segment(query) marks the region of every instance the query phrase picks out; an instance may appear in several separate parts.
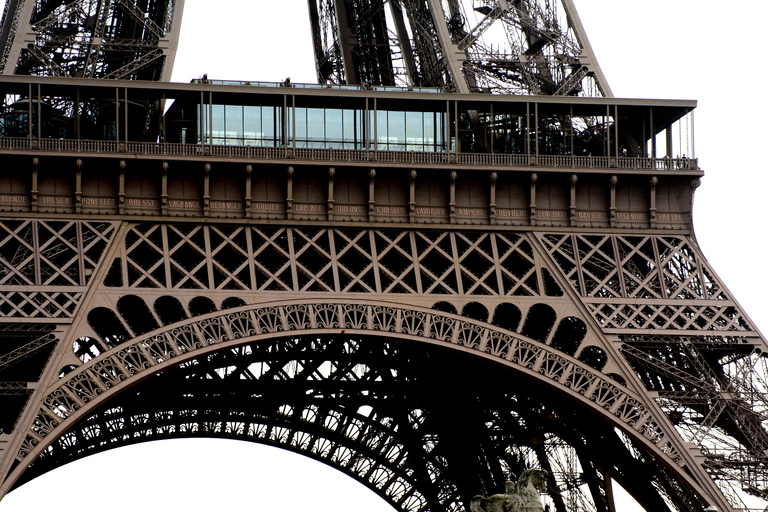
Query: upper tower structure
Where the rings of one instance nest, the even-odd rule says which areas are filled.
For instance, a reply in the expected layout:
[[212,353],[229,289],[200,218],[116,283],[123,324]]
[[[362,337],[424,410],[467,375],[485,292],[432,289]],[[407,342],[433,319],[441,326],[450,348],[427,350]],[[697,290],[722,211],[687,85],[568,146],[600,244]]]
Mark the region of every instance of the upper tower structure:
[[6,0],[0,32],[0,73],[43,76],[169,81],[178,41],[183,0]]
[[308,0],[309,4],[318,79],[319,83],[334,83],[436,87],[463,92],[527,94],[532,95],[613,96],[599,67],[572,1],[562,0]]

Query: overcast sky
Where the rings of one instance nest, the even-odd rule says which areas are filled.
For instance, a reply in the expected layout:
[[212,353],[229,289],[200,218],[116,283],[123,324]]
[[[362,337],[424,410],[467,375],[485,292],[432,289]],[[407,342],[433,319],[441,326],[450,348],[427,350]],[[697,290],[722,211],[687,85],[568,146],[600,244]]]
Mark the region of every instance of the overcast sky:
[[[766,146],[765,103],[758,99],[765,96],[763,23],[768,13],[766,2],[735,0],[726,3],[695,0],[574,0],[605,76],[616,97],[690,99],[700,101],[695,113],[696,155],[706,174],[696,194],[694,216],[697,238],[708,260],[759,328],[768,326],[763,290],[768,286],[768,278],[762,268],[766,246],[763,240],[768,170],[761,156]],[[290,510],[378,512],[391,509],[368,490],[339,473],[303,457],[249,443],[228,441],[168,441],[109,451],[46,474],[7,496],[0,505],[0,510],[32,512],[52,509],[61,512],[113,510],[253,511],[271,509]],[[172,80],[186,82],[207,72],[210,78],[279,81],[290,76],[293,82],[315,81],[307,11],[304,0],[283,0],[268,2],[186,0],[181,42]],[[89,496],[86,506],[79,501]]]

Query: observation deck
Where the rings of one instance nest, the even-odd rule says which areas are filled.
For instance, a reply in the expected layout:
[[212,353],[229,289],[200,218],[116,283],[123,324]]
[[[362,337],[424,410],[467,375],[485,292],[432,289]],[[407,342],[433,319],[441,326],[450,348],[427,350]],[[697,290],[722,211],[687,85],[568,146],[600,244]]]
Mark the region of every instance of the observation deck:
[[5,162],[0,190],[0,212],[242,218],[302,220],[481,224],[485,225],[640,228],[689,230],[693,193],[703,172],[698,167],[693,144],[693,101],[463,94],[424,89],[195,80],[190,83],[167,83],[0,76],[0,154]]

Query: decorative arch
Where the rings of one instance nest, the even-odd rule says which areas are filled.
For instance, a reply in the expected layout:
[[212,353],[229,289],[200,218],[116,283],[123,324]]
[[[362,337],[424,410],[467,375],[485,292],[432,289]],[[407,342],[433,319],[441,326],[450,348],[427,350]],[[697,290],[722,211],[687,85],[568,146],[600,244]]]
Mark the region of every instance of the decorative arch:
[[[261,343],[281,338],[339,335],[420,342],[476,355],[541,383],[558,394],[565,395],[622,429],[633,441],[673,467],[683,465],[683,459],[671,439],[664,434],[654,416],[631,391],[585,365],[545,344],[482,322],[452,314],[382,302],[350,301],[334,303],[318,300],[287,301],[245,306],[188,319],[125,342],[101,354],[67,374],[48,390],[16,458],[16,466],[9,480],[16,481],[31,462],[72,426],[88,418],[114,395],[151,377],[207,355],[234,350],[249,343]],[[674,471],[678,477],[688,479],[680,468]]]

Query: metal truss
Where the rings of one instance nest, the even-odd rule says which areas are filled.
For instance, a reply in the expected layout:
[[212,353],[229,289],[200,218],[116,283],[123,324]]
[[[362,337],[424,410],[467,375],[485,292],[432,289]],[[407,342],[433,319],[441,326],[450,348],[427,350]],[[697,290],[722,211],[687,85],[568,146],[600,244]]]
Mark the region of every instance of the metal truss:
[[545,95],[611,96],[611,92],[594,56],[572,1],[514,0],[484,0],[479,3],[460,0],[309,0],[318,78],[319,83],[338,83],[442,88],[464,92],[482,92]]
[[29,318],[62,318],[71,317],[78,305],[94,270],[98,266],[104,251],[115,231],[116,224],[109,222],[41,221],[34,220],[6,220],[0,225],[5,233],[0,242],[0,284],[3,288],[0,298],[0,312],[4,317]]
[[[766,387],[765,343],[691,242],[683,238],[670,236],[548,235],[538,237],[604,331],[620,334],[621,350],[648,390],[657,394],[656,400],[688,443],[700,447],[706,459],[704,465],[736,508],[745,508],[749,500],[744,493],[768,499],[768,482],[759,468],[765,468],[768,445]],[[660,336],[656,330],[664,330],[668,335]]]
[[[551,469],[555,510],[610,510],[603,500],[606,470],[633,491],[651,491],[651,484],[670,487],[660,472],[650,479],[639,477],[646,471],[607,423],[582,432],[575,417],[605,411],[635,432],[633,449],[647,454],[650,448],[671,461],[682,462],[669,440],[658,429],[658,422],[631,392],[540,343],[507,334],[457,316],[383,305],[335,304],[320,301],[298,304],[294,301],[255,307],[246,306],[172,324],[163,331],[118,345],[65,375],[58,387],[49,391],[17,456],[20,463],[32,453],[42,453],[29,476],[93,452],[157,438],[192,436],[231,437],[275,444],[322,460],[361,480],[400,510],[458,510],[479,489],[491,491],[509,475],[533,464]],[[394,341],[401,338],[427,338],[446,346],[459,346],[506,362],[523,370],[518,377],[462,355],[423,349],[424,345]],[[526,379],[534,376],[565,392],[582,396],[582,406],[541,393],[513,392],[526,389]],[[700,503],[684,492],[675,497],[679,510],[696,510]],[[655,492],[644,499],[658,510],[669,509]],[[318,333],[326,328],[345,334],[329,337]],[[143,374],[160,372],[160,377],[144,380]],[[376,332],[392,341],[370,339]],[[266,341],[246,343],[253,336]]]
[[122,257],[113,264],[114,282],[129,288],[152,288],[356,293],[415,294],[494,296],[562,296],[562,290],[537,260],[528,238],[512,233],[497,233],[394,230],[291,228],[274,227],[147,224],[134,226],[126,236]]
[[7,2],[0,42],[0,69],[5,74],[122,79],[169,80],[173,57],[177,43],[180,20],[174,18],[174,12],[181,11],[183,0],[151,0],[145,3],[132,0],[75,0],[67,2],[51,0],[36,1],[28,0],[19,2]]
[[[4,337],[16,340],[2,352],[0,401],[19,413],[58,342],[68,354],[50,370],[60,380],[49,388],[17,454],[17,463],[42,455],[29,476],[94,451],[159,436],[218,435],[269,442],[316,457],[365,482],[401,510],[451,510],[479,491],[496,492],[505,478],[527,463],[547,468],[554,476],[550,498],[557,510],[610,510],[614,479],[637,496],[651,495],[651,489],[631,489],[630,476],[656,465],[652,509],[696,510],[701,504],[677,472],[657,465],[660,457],[673,467],[693,468],[694,459],[735,507],[741,507],[749,494],[765,497],[764,450],[768,445],[764,423],[766,387],[763,341],[688,237],[669,234],[584,234],[512,232],[508,230],[445,230],[245,224],[140,223],[31,219],[6,219],[0,244]],[[355,440],[314,427],[292,429],[266,414],[213,409],[199,405],[176,409],[162,399],[140,414],[149,419],[122,433],[106,428],[111,413],[128,429],[142,400],[132,398],[134,379],[148,372],[172,375],[242,351],[254,338],[279,338],[284,343],[361,343],[373,335],[387,347],[403,339],[419,339],[476,353],[517,368],[521,379],[535,378],[573,398],[565,402],[589,409],[606,426],[601,439],[612,439],[627,457],[621,470],[607,453],[604,460],[593,457],[598,441],[586,448],[575,439],[586,434],[575,419],[565,431],[550,425],[532,446],[518,440],[482,456],[498,465],[470,486],[435,461],[421,481],[383,456],[391,446],[407,446],[382,429],[380,451],[363,453]],[[327,402],[315,404],[319,418],[338,412],[346,423],[355,417],[381,430],[378,405],[369,410],[368,420],[358,418],[358,409],[339,409]],[[432,438],[426,436],[406,449],[423,457]],[[74,320],[79,327],[66,336],[52,323]],[[251,364],[221,364],[214,373],[225,375]],[[531,412],[512,407],[517,423],[528,424]],[[44,306],[63,293],[72,297],[65,307]],[[290,426],[304,409],[291,403]],[[692,460],[683,441],[702,451]],[[87,294],[100,298],[79,310]],[[625,433],[617,437],[610,424],[617,423]],[[11,418],[2,429],[20,428]],[[180,417],[194,416],[182,430]],[[357,389],[348,396],[368,396]]]

